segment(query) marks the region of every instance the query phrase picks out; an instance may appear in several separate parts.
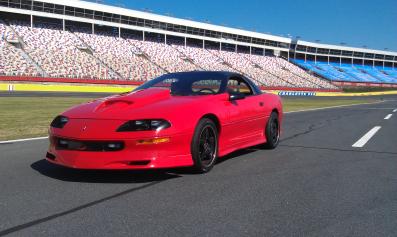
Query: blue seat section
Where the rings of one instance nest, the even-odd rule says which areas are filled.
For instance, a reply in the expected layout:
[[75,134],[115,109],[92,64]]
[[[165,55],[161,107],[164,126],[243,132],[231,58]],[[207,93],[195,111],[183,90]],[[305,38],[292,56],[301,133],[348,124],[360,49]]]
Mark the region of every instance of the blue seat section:
[[335,78],[334,80],[345,81],[355,82],[359,82],[361,80],[351,74],[346,73],[346,71],[340,68],[339,68],[332,64],[322,63],[317,63],[318,66],[324,70],[328,71],[333,74]]
[[387,76],[388,77],[393,78],[394,81],[397,81],[397,70],[389,67],[384,67],[386,68],[377,68],[380,73],[382,73],[382,74]]
[[[372,76],[385,83],[397,83],[397,76],[395,75],[394,77],[384,72],[384,69],[381,67],[375,67],[358,65],[356,67],[361,70]],[[396,71],[391,68],[389,69],[394,71]]]
[[331,65],[329,65],[326,63],[314,63],[314,61],[310,61],[298,60],[293,60],[294,62],[300,66],[321,76],[330,80],[358,82],[359,80],[339,70]]
[[307,70],[314,72],[319,75],[320,75],[325,78],[327,78],[331,80],[336,80],[338,79],[338,75],[335,74],[335,72],[327,70],[322,67],[324,65],[317,65],[313,63],[305,62],[302,60],[296,60],[297,63],[301,66]]
[[324,62],[305,61],[300,59],[292,59],[291,61],[303,68],[307,70],[311,71],[319,75],[332,81],[362,82],[371,83],[397,83],[397,70],[393,68],[389,67],[376,67],[365,65],[347,64],[343,64],[332,62],[328,63]]
[[326,71],[309,62],[305,62],[304,60],[293,60],[293,62],[294,62],[305,69],[309,71],[315,72],[315,73],[320,75],[326,78],[333,80],[334,78],[334,76]]
[[360,70],[350,64],[344,64],[335,63],[331,64],[336,68],[340,68],[342,70],[346,73],[358,79],[359,82],[371,82],[382,83],[382,81],[381,81],[365,72],[365,71]]

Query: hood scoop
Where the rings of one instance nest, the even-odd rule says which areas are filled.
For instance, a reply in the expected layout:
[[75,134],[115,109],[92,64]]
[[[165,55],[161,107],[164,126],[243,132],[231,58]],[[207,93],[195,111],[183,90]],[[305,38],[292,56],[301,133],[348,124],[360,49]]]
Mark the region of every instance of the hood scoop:
[[162,88],[151,88],[142,90],[121,95],[113,97],[106,99],[95,108],[95,112],[111,109],[124,109],[128,107],[134,107],[132,108],[141,107],[153,103],[167,99],[170,97],[170,90]]

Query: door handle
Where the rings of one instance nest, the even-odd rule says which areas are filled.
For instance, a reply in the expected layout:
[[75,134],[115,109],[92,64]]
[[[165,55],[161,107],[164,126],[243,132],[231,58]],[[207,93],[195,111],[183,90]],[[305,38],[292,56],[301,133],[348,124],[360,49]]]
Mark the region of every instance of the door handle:
[[264,106],[264,103],[263,102],[259,102],[259,106]]

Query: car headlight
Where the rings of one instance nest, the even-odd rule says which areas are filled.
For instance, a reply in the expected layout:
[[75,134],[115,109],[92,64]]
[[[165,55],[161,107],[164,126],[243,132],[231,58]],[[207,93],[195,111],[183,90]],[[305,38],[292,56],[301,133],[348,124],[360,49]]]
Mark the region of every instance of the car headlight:
[[50,126],[56,128],[63,128],[69,120],[67,117],[59,115],[60,116],[58,116],[52,121]]
[[117,130],[117,132],[140,131],[148,131],[155,130],[157,131],[168,128],[172,125],[167,121],[162,119],[146,119],[144,120],[132,120],[127,122],[120,126]]

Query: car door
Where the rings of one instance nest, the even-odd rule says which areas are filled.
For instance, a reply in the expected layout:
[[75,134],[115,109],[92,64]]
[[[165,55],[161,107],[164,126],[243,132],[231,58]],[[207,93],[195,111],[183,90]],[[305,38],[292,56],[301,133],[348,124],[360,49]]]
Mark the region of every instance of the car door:
[[232,95],[227,104],[228,118],[228,125],[226,126],[224,131],[228,138],[228,143],[232,146],[240,146],[251,143],[263,138],[263,131],[265,124],[266,117],[264,111],[264,103],[261,99],[261,95],[255,92],[248,82],[242,77],[234,76],[229,79],[227,85],[227,92]]

